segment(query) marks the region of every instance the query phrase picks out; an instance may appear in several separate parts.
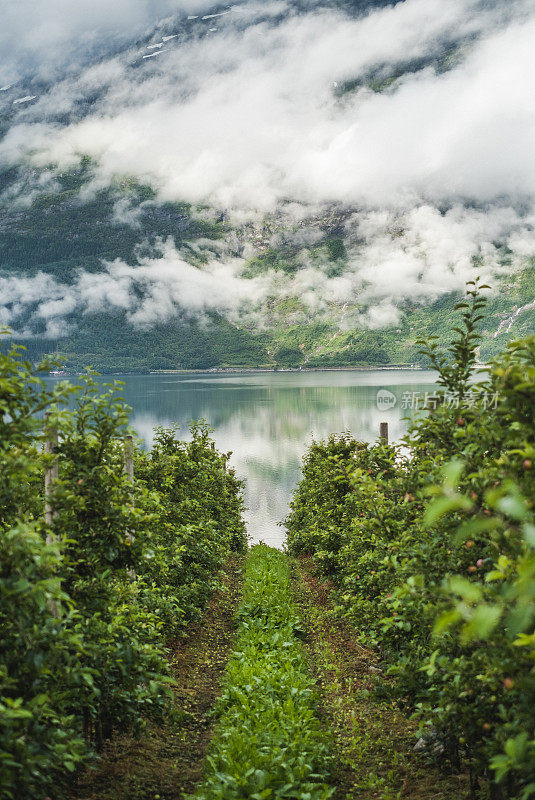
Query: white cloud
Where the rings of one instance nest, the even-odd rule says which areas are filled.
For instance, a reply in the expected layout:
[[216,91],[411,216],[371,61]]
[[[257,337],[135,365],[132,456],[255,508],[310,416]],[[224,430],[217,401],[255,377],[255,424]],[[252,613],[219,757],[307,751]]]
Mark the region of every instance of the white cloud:
[[0,319],[3,324],[16,324],[18,319],[29,307],[33,307],[32,319],[36,322],[48,322],[55,321],[58,325],[75,311],[79,315],[103,311],[107,312],[124,311],[132,325],[144,327],[167,321],[181,314],[202,316],[211,311],[223,313],[230,317],[237,316],[244,305],[248,307],[262,299],[267,288],[266,279],[248,280],[239,277],[238,273],[243,264],[240,260],[211,261],[199,269],[187,262],[170,241],[160,243],[159,252],[152,257],[140,258],[137,266],[128,265],[119,260],[105,264],[103,272],[91,273],[80,270],[72,284],[58,283],[53,276],[41,272],[31,278],[14,276],[0,277]]
[[0,82],[5,83],[22,78],[26,72],[36,73],[39,78],[49,79],[55,76],[60,68],[71,67],[89,53],[99,53],[111,44],[118,45],[130,41],[150,26],[154,26],[163,17],[176,12],[187,13],[193,9],[204,9],[212,4],[206,0],[115,0],[111,3],[107,0],[48,0],[44,3],[37,0],[18,0],[2,3],[2,24],[0,31]]
[[[458,204],[443,214],[431,205],[421,205],[406,212],[369,212],[349,222],[355,226],[355,237],[361,237],[365,242],[352,253],[352,266],[358,273],[369,297],[428,299],[434,299],[442,293],[461,289],[465,282],[478,274],[492,282],[493,276],[506,270],[501,264],[502,253],[496,243],[511,247],[518,241],[532,241],[535,250],[535,241],[530,229],[534,215],[521,216],[511,207],[498,207],[482,210],[468,209]],[[518,253],[514,267],[519,268],[522,256],[527,254],[526,249]],[[474,263],[474,256],[481,256],[481,262]]]
[[[535,252],[534,211],[535,191],[535,0],[487,4],[474,0],[406,0],[356,18],[311,4],[307,13],[296,13],[286,3],[244,3],[218,19],[218,34],[198,35],[157,49],[162,56],[134,68],[130,51],[94,66],[62,82],[23,113],[25,122],[11,127],[0,147],[0,156],[10,162],[25,157],[39,165],[70,165],[87,152],[96,161],[95,186],[105,185],[118,175],[133,175],[155,186],[160,199],[185,200],[230,210],[234,221],[256,220],[284,205],[293,221],[329,204],[359,208],[346,227],[350,245],[349,265],[342,275],[330,278],[322,265],[302,255],[302,267],[294,277],[273,273],[251,282],[239,277],[241,263],[223,255],[198,271],[171,247],[134,267],[116,262],[97,275],[81,274],[73,288],[43,285],[44,299],[37,313],[44,318],[62,314],[62,301],[67,309],[124,308],[134,324],[151,324],[183,309],[200,314],[215,308],[235,319],[249,303],[254,313],[267,293],[299,296],[310,313],[358,302],[368,309],[359,321],[371,327],[395,323],[399,298],[428,299],[460,287],[475,274],[474,256],[482,255],[487,278],[503,270],[498,241],[514,249],[513,268]],[[440,75],[431,67],[401,77],[389,91],[378,95],[365,87],[339,98],[332,85],[368,75],[371,70],[437,54],[444,42],[464,40],[460,62]],[[87,118],[62,127],[40,121],[54,110],[69,113],[77,102],[93,92],[102,93]],[[170,12],[171,1],[142,2],[129,30],[148,24],[149,16]],[[136,226],[140,218],[125,202],[116,206],[116,217]],[[313,228],[297,230],[293,241],[311,245],[317,236]],[[118,24],[125,0],[119,0],[107,25],[108,33]],[[88,30],[99,24],[101,3],[95,2]],[[73,37],[85,18],[82,12],[67,27]],[[183,13],[209,5],[179,3]]]
[[[534,211],[520,216],[511,206],[480,211],[457,205],[444,214],[428,204],[405,211],[368,211],[347,219],[349,259],[343,273],[332,278],[329,262],[305,249],[299,255],[302,267],[292,274],[272,270],[251,280],[241,276],[246,260],[229,256],[234,245],[201,240],[191,243],[190,249],[208,260],[200,269],[190,263],[171,241],[162,242],[152,256],[140,257],[135,267],[119,260],[105,263],[102,271],[89,273],[80,269],[72,284],[58,283],[53,276],[41,273],[34,277],[0,276],[0,324],[15,326],[31,309],[33,323],[45,324],[48,331],[67,331],[66,324],[72,314],[77,316],[99,312],[124,312],[132,326],[149,327],[182,316],[204,317],[214,310],[236,323],[259,329],[269,324],[270,314],[264,303],[271,298],[298,297],[302,310],[295,312],[295,322],[325,318],[338,320],[343,331],[357,326],[375,329],[398,323],[400,300],[430,301],[443,293],[462,289],[466,281],[478,275],[492,283],[495,276],[520,268],[525,256],[535,254]],[[502,264],[502,251],[493,241],[515,250],[511,263]],[[476,254],[481,254],[483,263],[473,262]]]
[[[290,198],[305,202],[340,202],[373,205],[412,204],[414,196],[439,201],[461,197],[489,200],[501,194],[535,193],[535,157],[532,145],[535,135],[535,11],[531,0],[512,5],[524,15],[496,31],[498,17],[469,0],[408,0],[353,21],[338,13],[324,11],[289,17],[282,25],[254,24],[241,31],[229,23],[216,37],[191,40],[167,53],[143,80],[115,63],[116,78],[108,88],[106,98],[88,118],[65,129],[52,130],[38,125],[12,129],[1,149],[13,157],[26,148],[41,148],[41,161],[69,163],[81,153],[89,153],[99,160],[102,175],[130,173],[155,184],[164,198],[209,202],[222,207],[273,209],[281,199]],[[431,69],[402,78],[396,91],[379,95],[365,89],[343,100],[336,100],[331,85],[359,75],[373,66],[432,53],[438,41],[455,35],[484,34],[457,68],[439,76]],[[105,66],[76,82],[75,92],[93,80],[109,81]]]

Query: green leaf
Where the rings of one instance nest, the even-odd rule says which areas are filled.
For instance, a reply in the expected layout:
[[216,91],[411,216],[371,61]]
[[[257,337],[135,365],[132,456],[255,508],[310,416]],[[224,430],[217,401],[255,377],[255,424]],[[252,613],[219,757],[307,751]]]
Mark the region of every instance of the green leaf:
[[515,519],[523,522],[528,516],[528,511],[524,499],[517,495],[509,495],[498,500],[497,507],[502,513]]
[[452,495],[450,496],[443,496],[436,499],[427,509],[424,516],[424,523],[429,526],[432,526],[440,519],[453,511],[464,510],[469,510],[472,505],[470,501],[461,495]]
[[440,615],[436,621],[433,630],[433,634],[439,636],[446,632],[451,627],[457,623],[462,619],[462,616],[458,610],[454,609]]
[[486,639],[496,627],[500,620],[502,613],[502,608],[498,605],[483,604],[477,607],[470,621],[463,627],[462,638],[465,642],[474,639]]
[[535,525],[526,523],[523,527],[524,536],[526,541],[530,546],[535,548]]
[[479,601],[482,596],[482,587],[478,584],[471,581],[461,576],[457,575],[451,577],[448,582],[447,587],[452,594],[458,595],[469,604],[473,604]]

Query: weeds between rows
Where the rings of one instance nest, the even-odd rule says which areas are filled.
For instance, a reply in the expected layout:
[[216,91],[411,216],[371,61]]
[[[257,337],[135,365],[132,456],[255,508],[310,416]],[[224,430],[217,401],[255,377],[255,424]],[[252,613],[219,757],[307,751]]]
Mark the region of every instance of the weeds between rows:
[[242,604],[238,611],[236,643],[224,678],[222,695],[217,708],[219,719],[207,761],[206,780],[195,795],[195,800],[234,800],[242,797],[251,800],[327,800],[334,791],[327,784],[331,761],[327,738],[316,715],[317,697],[305,660],[300,640],[303,632],[298,614],[291,595],[289,563],[285,555],[264,545],[256,545],[250,552],[246,564]]

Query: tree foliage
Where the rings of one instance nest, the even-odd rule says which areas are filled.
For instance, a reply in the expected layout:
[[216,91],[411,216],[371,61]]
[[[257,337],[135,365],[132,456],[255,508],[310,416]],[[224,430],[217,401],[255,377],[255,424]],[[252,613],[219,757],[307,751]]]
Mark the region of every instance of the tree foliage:
[[[0,734],[0,795],[7,798],[59,798],[71,772],[118,729],[138,730],[148,717],[160,718],[168,705],[169,679],[166,656],[168,645],[202,609],[217,581],[217,574],[228,553],[246,547],[241,484],[226,466],[226,456],[213,449],[208,427],[193,424],[190,443],[178,442],[174,431],[159,430],[152,454],[135,447],[136,477],[132,480],[124,470],[124,442],[129,411],[120,397],[120,386],[112,383],[101,390],[89,374],[81,391],[62,383],[51,392],[16,349],[0,358],[0,709],[4,721]],[[43,521],[43,472],[56,459],[60,473],[50,497],[54,517],[51,525]],[[43,455],[42,442],[49,428],[58,429],[58,444],[52,455]],[[74,395],[74,409],[64,408],[68,396]]]
[[469,286],[461,324],[447,353],[440,353],[432,343],[425,347],[440,375],[435,410],[415,421],[401,445],[364,444],[345,434],[312,445],[303,463],[303,478],[295,494],[287,522],[289,551],[310,554],[320,570],[337,584],[337,612],[351,620],[363,641],[379,649],[387,673],[396,677],[395,688],[386,680],[377,690],[390,693],[420,720],[420,733],[428,754],[451,768],[470,767],[474,794],[488,791],[493,798],[528,798],[535,795],[535,669],[535,529],[533,516],[535,441],[535,337],[512,343],[491,363],[483,381],[473,382],[482,302],[477,285]]

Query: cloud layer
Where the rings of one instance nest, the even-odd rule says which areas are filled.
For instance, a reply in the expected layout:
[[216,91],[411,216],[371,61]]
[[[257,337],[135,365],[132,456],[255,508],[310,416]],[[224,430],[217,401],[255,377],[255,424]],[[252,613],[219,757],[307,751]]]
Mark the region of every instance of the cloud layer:
[[77,67],[88,55],[101,54],[111,46],[121,46],[143,33],[160,18],[179,11],[187,13],[204,9],[212,4],[206,0],[115,0],[111,3],[107,0],[47,0],[45,5],[37,0],[17,0],[17,2],[4,2],[2,8],[2,25],[0,29],[0,85],[19,80],[29,74],[42,80],[49,80],[57,77],[61,69]]
[[[0,158],[11,164],[23,158],[37,165],[71,166],[85,153],[95,161],[94,187],[106,185],[118,176],[131,175],[154,186],[161,200],[184,200],[230,211],[232,220],[257,219],[284,206],[289,223],[333,204],[355,210],[345,228],[350,247],[346,272],[334,279],[304,254],[302,268],[294,278],[267,275],[262,282],[240,279],[240,264],[225,257],[200,273],[170,249],[135,268],[108,264],[105,276],[81,278],[75,287],[41,286],[48,302],[39,306],[41,317],[61,316],[61,303],[90,311],[93,302],[125,309],[135,324],[155,322],[179,306],[200,313],[211,307],[233,316],[247,305],[254,310],[269,291],[298,295],[310,311],[361,301],[367,310],[356,321],[371,327],[395,323],[400,298],[427,299],[459,287],[474,274],[474,257],[479,256],[489,277],[506,269],[500,244],[513,248],[512,268],[534,253],[535,149],[535,0],[484,3],[475,0],[406,0],[357,17],[311,2],[304,11],[280,0],[261,4],[245,3],[203,14],[208,5],[178,2],[179,14],[166,22],[166,37],[155,33],[149,44],[133,46],[60,82],[19,113],[0,147]],[[52,24],[61,18],[63,0],[53,0],[49,28],[32,32],[23,51],[38,50],[36,42],[77,41],[103,27],[113,39],[126,12],[120,0],[105,22],[102,3],[83,4],[66,27]],[[127,30],[132,34],[178,6],[169,0],[139,2]],[[24,0],[19,16],[12,10],[11,25],[20,27],[33,4]],[[70,124],[46,121],[59,114],[70,116]],[[98,97],[82,114],[79,107],[87,96]],[[133,283],[140,284],[143,302],[134,301]],[[372,88],[394,76],[380,93]]]
[[[406,211],[360,211],[346,219],[348,259],[342,274],[332,277],[330,261],[306,247],[299,255],[300,267],[293,275],[271,269],[253,279],[242,275],[248,261],[231,255],[236,243],[226,248],[209,241],[203,255],[209,259],[199,268],[189,263],[170,240],[160,243],[151,256],[140,257],[136,267],[119,261],[105,263],[102,272],[79,271],[72,284],[64,284],[42,271],[33,277],[0,276],[0,327],[8,325],[26,337],[40,330],[53,339],[67,334],[75,319],[97,312],[123,313],[132,325],[145,328],[180,317],[204,318],[211,312],[222,314],[234,323],[258,329],[270,324],[263,307],[268,299],[299,298],[299,307],[291,316],[294,324],[323,319],[337,323],[342,330],[361,327],[374,329],[396,325],[400,321],[402,301],[425,302],[460,288],[477,274],[490,282],[519,268],[526,254],[535,253],[535,214],[521,216],[509,206],[480,211],[457,205],[444,214],[428,203]],[[306,227],[298,229],[296,240],[315,242]],[[21,318],[31,320],[21,327]],[[474,265],[474,254],[480,256]]]
[[[264,294],[262,282],[242,279],[237,275],[242,262],[234,260],[208,262],[201,270],[187,263],[171,242],[162,242],[158,253],[153,257],[140,258],[138,266],[131,266],[119,261],[105,263],[103,272],[91,273],[81,270],[74,282],[67,285],[42,272],[32,277],[0,277],[0,326],[13,326],[22,335],[33,335],[36,324],[45,330],[45,335],[54,338],[68,333],[73,313],[77,316],[99,312],[124,312],[129,322],[137,327],[145,327],[168,321],[179,314],[201,317],[208,312],[215,311],[236,318],[244,306],[251,310],[251,304]],[[17,328],[17,321],[32,307],[31,321],[24,330]]]
[[[500,194],[535,193],[535,157],[532,145],[535,135],[535,13],[532,0],[510,4],[507,23],[499,10],[486,11],[474,0],[407,0],[355,20],[325,9],[287,17],[280,25],[263,22],[239,27],[240,9],[204,24],[203,34],[178,44],[170,40],[141,75],[130,63],[116,59],[91,69],[74,84],[62,84],[41,100],[42,112],[53,111],[55,101],[65,107],[65,98],[100,84],[108,87],[93,113],[77,124],[55,130],[45,126],[14,127],[2,149],[6,153],[30,147],[41,149],[41,160],[70,163],[81,153],[89,153],[99,161],[101,176],[128,173],[155,183],[163,197],[266,210],[288,197],[305,202],[342,202],[375,205],[410,202],[415,195],[436,201],[460,197],[488,201]],[[460,65],[438,76],[432,68],[403,76],[393,91],[377,94],[365,88],[339,99],[332,88],[375,68],[430,55],[443,40],[478,35]]]

